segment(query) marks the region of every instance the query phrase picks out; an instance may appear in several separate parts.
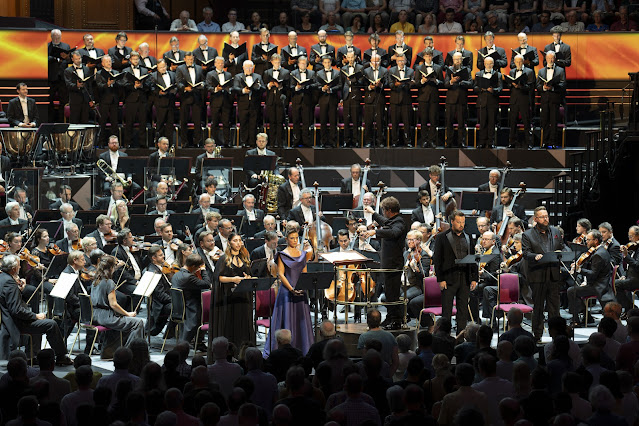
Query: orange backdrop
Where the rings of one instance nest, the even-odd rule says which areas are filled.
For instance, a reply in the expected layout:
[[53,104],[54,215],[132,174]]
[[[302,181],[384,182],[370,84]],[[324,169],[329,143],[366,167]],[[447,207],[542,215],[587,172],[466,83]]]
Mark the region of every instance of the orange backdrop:
[[[567,71],[567,79],[572,80],[628,80],[628,72],[635,72],[639,70],[639,33],[584,33],[582,34],[565,34],[563,40],[572,48],[572,65]],[[48,32],[33,30],[0,30],[0,79],[21,80],[47,80],[47,43],[50,39]],[[156,33],[128,32],[128,46],[136,47],[143,42],[147,42],[151,48],[151,54],[156,56],[170,49],[169,40],[174,34],[180,38],[180,49],[191,50],[197,47],[197,34],[173,33]],[[115,32],[94,32],[95,46],[106,50],[115,45]],[[71,31],[63,31],[62,41],[72,46],[80,47],[84,46],[82,37],[87,31]],[[511,48],[517,47],[517,39],[515,34],[501,35],[496,36],[495,44],[506,49],[510,62]],[[454,48],[454,35],[435,35],[433,36],[436,49],[446,52]],[[528,44],[540,49],[553,40],[549,34],[529,34]],[[473,51],[476,59],[477,54],[474,50],[483,47],[483,38],[479,35],[466,35],[466,49]],[[408,35],[405,40],[413,49],[413,57],[423,49],[423,35]],[[224,42],[229,40],[227,34],[208,34],[209,45],[216,48],[220,54]],[[249,49],[259,41],[259,34],[241,33],[240,43],[246,42]],[[315,35],[300,35],[297,42],[308,49],[318,41]],[[354,44],[364,50],[369,48],[367,35],[356,36]],[[283,34],[273,34],[270,41],[279,46],[287,45],[287,37]],[[343,36],[333,35],[328,37],[328,42],[336,47],[343,45]],[[385,48],[394,43],[394,35],[382,35],[381,47]]]

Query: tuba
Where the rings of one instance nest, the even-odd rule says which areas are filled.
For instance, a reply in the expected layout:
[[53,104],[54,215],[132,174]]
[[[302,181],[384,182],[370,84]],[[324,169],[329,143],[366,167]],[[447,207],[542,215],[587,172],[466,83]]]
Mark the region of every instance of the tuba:
[[277,213],[278,207],[277,191],[279,186],[285,182],[285,178],[282,176],[271,171],[262,171],[260,175],[263,180],[259,194],[258,204],[260,209],[264,210],[266,214],[273,214]]
[[132,184],[128,181],[123,178],[108,164],[103,159],[99,159],[96,164],[99,169],[104,173],[106,177],[111,177],[114,182],[118,181],[122,184],[124,188],[127,188]]

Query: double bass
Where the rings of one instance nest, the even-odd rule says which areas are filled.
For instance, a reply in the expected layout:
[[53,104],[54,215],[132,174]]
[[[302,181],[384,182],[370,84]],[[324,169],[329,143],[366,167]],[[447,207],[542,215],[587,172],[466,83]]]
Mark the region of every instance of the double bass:
[[365,192],[364,187],[366,184],[368,178],[368,174],[370,167],[371,162],[369,158],[366,158],[362,176],[360,176],[360,195],[353,197],[353,209],[363,209],[363,196]]
[[[506,216],[505,219],[499,222],[496,227],[496,238],[498,238],[502,245],[507,244],[508,239],[508,235],[506,232],[510,218],[511,217]],[[509,204],[507,208],[511,211],[518,198],[526,192],[526,185],[523,181],[519,185],[520,189],[514,194],[513,198]],[[506,205],[504,208],[506,209]]]
[[314,182],[315,194],[315,209],[316,207],[314,226],[309,231],[309,237],[311,244],[314,248],[315,260],[319,262],[319,253],[327,252],[330,248],[330,243],[333,239],[332,232],[332,228],[325,222],[320,219],[320,206],[319,199],[320,191],[318,182]]
[[304,169],[300,158],[297,158],[296,161],[296,168],[298,169],[300,176],[300,180],[302,188],[303,189],[307,188],[306,187],[306,185],[304,173]]
[[[440,158],[440,163],[441,173],[439,181],[441,184],[441,189],[439,192],[439,198],[446,194],[441,192],[445,190],[446,187],[445,182],[445,173],[447,165],[446,157],[442,156]],[[447,217],[457,208],[457,204],[453,194],[445,203],[445,217]]]

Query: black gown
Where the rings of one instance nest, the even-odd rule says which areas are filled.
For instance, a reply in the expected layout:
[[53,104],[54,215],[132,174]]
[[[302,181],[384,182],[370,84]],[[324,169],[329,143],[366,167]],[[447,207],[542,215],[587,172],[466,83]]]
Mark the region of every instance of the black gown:
[[[233,293],[231,290],[233,283],[222,283],[217,279],[215,285],[215,294],[213,322],[213,333],[214,337],[223,336],[239,347],[245,342],[255,343],[255,336],[253,318],[252,293]],[[239,267],[231,263],[230,267],[225,264],[226,254],[216,262],[216,271],[218,276],[231,277],[243,276],[245,274],[250,275],[250,269],[247,263]]]

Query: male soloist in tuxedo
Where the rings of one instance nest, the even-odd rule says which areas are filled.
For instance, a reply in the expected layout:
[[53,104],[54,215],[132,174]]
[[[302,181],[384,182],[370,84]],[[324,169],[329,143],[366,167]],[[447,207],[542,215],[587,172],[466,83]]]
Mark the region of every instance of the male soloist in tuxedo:
[[[611,301],[616,300],[610,284],[612,268],[610,255],[602,243],[603,239],[599,230],[590,230],[587,235],[586,240],[588,249],[594,248],[594,251],[581,267],[574,267],[582,281],[578,279],[578,284],[567,289],[567,293],[573,324],[578,327],[584,327],[588,325],[584,321],[580,321],[579,314],[584,311],[584,304],[582,298],[590,296],[596,296],[602,306]],[[583,285],[579,283],[585,281]]]
[[364,71],[364,96],[364,135],[365,147],[369,148],[374,145],[378,147],[384,146],[384,131],[385,105],[384,88],[388,85],[387,69],[380,66],[380,62],[381,58],[380,54],[372,53],[369,66]]
[[206,74],[214,68],[214,62],[213,62],[218,55],[218,51],[214,48],[208,46],[208,38],[203,34],[198,37],[198,47],[192,51],[195,58],[197,64],[201,66],[204,73]]
[[506,57],[505,49],[494,45],[494,35],[491,31],[487,31],[484,36],[484,40],[487,45],[478,51],[477,66],[481,72],[485,67],[484,60],[491,56],[494,60],[493,68],[499,72],[502,68],[506,68],[508,64],[507,55]]
[[499,96],[503,86],[501,73],[493,68],[494,62],[493,57],[486,57],[484,60],[484,70],[478,72],[475,77],[474,84],[474,90],[477,95],[477,105],[480,128],[478,137],[481,147],[487,147],[494,148],[495,140],[495,129],[497,112],[499,104]]
[[269,125],[269,134],[272,146],[277,147],[284,147],[286,144],[285,114],[288,107],[288,99],[290,83],[290,75],[289,71],[281,66],[281,55],[275,54],[270,57],[272,67],[265,70],[262,76],[264,85],[266,86],[266,100],[265,104],[266,114]]
[[361,82],[361,74],[363,67],[356,63],[356,52],[351,49],[345,56],[347,64],[341,68],[342,93],[343,109],[344,137],[343,147],[352,147],[357,146],[359,131],[361,124],[361,108],[360,106],[362,97]]
[[250,143],[256,139],[258,120],[258,115],[262,116],[261,103],[261,96],[264,89],[264,85],[261,76],[253,72],[254,66],[252,61],[246,60],[243,64],[243,72],[237,74],[234,78],[233,90],[236,95],[240,128],[240,142],[243,147],[248,147]]
[[148,147],[146,139],[147,108],[148,94],[151,88],[151,81],[148,77],[144,77],[148,75],[147,69],[139,65],[140,58],[138,52],[132,51],[130,57],[130,67],[124,69],[122,73],[127,73],[123,79],[122,84],[125,91],[125,145],[129,147],[133,147],[134,126],[137,118],[138,127],[137,132],[137,143],[134,147]]
[[255,66],[254,72],[264,78],[264,72],[272,66],[271,62],[271,56],[277,53],[277,46],[269,42],[270,32],[267,28],[260,28],[260,42],[252,47],[251,60]]
[[542,143],[547,147],[557,145],[557,126],[559,118],[559,109],[564,101],[566,86],[566,78],[564,69],[555,64],[555,55],[554,51],[549,51],[546,55],[547,66],[539,70],[536,86],[541,98],[541,109],[540,118],[543,135],[543,139]]
[[194,64],[194,57],[192,52],[185,52],[185,64],[179,66],[176,72],[176,76],[181,105],[180,110],[180,138],[182,147],[190,146],[187,136],[189,117],[194,125],[193,138],[193,142],[192,146],[201,146],[202,138],[201,114],[204,103],[205,90],[204,86],[205,80],[205,76],[200,66]]
[[84,82],[81,80],[90,76],[91,72],[88,67],[82,64],[82,56],[78,51],[74,51],[71,55],[73,65],[64,70],[64,80],[69,93],[70,123],[75,124],[83,124],[88,122],[89,118],[89,111],[93,104],[90,100],[91,98],[90,92],[92,91],[92,80],[88,80]]
[[175,73],[167,70],[167,64],[164,59],[160,59],[157,64],[157,71],[151,74],[153,81],[154,102],[156,113],[156,135],[171,138],[173,133],[174,123],[175,96],[177,92],[177,79]]
[[336,54],[334,46],[330,45],[326,43],[327,37],[327,33],[324,29],[317,32],[318,43],[311,46],[311,49],[309,53],[309,61],[312,65],[313,69],[316,73],[321,70],[326,69],[324,63],[324,59],[327,58],[331,59],[331,66],[336,62],[335,56]]
[[116,46],[109,48],[108,51],[109,56],[111,56],[112,60],[112,67],[120,72],[129,66],[130,56],[132,49],[126,45],[128,38],[127,34],[124,32],[120,32],[115,36]]
[[16,87],[18,96],[9,101],[7,111],[7,118],[11,126],[16,127],[23,127],[32,128],[37,127],[40,123],[39,113],[36,104],[35,99],[28,97],[28,84],[20,82]]
[[456,299],[456,306],[457,310],[456,321],[458,333],[462,331],[466,326],[468,318],[468,304],[470,292],[477,286],[478,276],[478,269],[476,265],[456,264],[455,260],[463,258],[474,251],[468,234],[464,232],[465,222],[465,216],[463,212],[456,210],[451,215],[451,228],[444,232],[438,233],[435,239],[432,261],[442,294],[442,316],[452,318],[453,299]]
[[[108,55],[101,57],[102,69],[96,73],[95,80],[97,91],[97,97],[99,101],[98,107],[100,114],[99,120],[100,130],[100,145],[104,146],[110,134],[117,134],[119,122],[118,113],[120,98],[120,94],[122,87],[119,83],[113,76],[121,74],[112,67],[112,58]],[[107,130],[107,123],[110,124],[110,131]]]
[[561,277],[560,272],[560,264],[556,262],[540,262],[544,254],[549,252],[562,251],[564,247],[564,242],[559,230],[555,227],[549,225],[549,216],[545,207],[541,206],[534,209],[534,218],[535,226],[522,234],[522,248],[523,256],[527,263],[527,269],[525,273],[533,294],[533,300],[535,308],[532,315],[532,331],[535,339],[540,340],[542,336],[544,327],[544,310],[547,310],[549,319],[559,315],[559,289]]
[[434,63],[434,51],[430,48],[426,48],[422,53],[424,61],[421,65],[417,65],[414,78],[414,83],[418,88],[418,94],[417,98],[419,105],[419,109],[421,128],[421,138],[422,146],[434,148],[438,145],[437,130],[439,119],[439,88],[443,86],[444,82],[444,77],[442,69],[440,65]]
[[400,121],[404,123],[403,136],[404,143],[410,144],[410,112],[411,98],[410,89],[414,72],[407,64],[407,58],[402,55],[396,55],[397,66],[392,67],[387,74],[387,80],[390,87],[390,98],[389,103],[390,115],[390,119],[392,127],[391,132],[391,143],[393,147],[402,146],[402,138],[399,131],[399,125]]
[[462,53],[456,51],[453,55],[453,65],[446,73],[444,87],[447,89],[446,94],[445,118],[446,124],[446,137],[445,146],[453,146],[454,132],[453,123],[456,119],[458,126],[458,145],[462,147],[466,147],[466,127],[468,96],[468,89],[472,87],[473,83],[470,74],[470,69],[466,68],[469,74],[468,79],[462,80],[462,77],[453,73],[461,71],[463,67],[462,63],[463,59]]
[[[224,70],[224,58],[217,56],[214,62],[215,68],[206,74],[206,87],[210,95],[211,123],[211,129],[213,138],[221,143],[218,145],[226,147],[232,144],[230,133],[231,121],[231,111],[233,104],[233,99],[231,93],[233,85],[232,76],[230,72]],[[220,122],[222,126],[222,138],[218,135]]]
[[306,57],[300,57],[298,61],[298,69],[293,70],[290,74],[290,86],[292,106],[293,136],[293,141],[292,146],[302,145],[308,147],[313,147],[311,134],[309,130],[315,105],[315,73],[311,70],[307,69],[308,62]]
[[338,141],[337,130],[337,125],[338,105],[340,101],[339,92],[340,72],[331,68],[333,60],[329,55],[323,57],[322,61],[323,67],[316,71],[316,79],[319,89],[319,121],[321,125],[320,132],[321,147],[335,147]]
[[542,65],[547,66],[547,52],[551,51],[555,53],[555,64],[564,69],[571,66],[571,48],[568,44],[564,43],[561,39],[564,29],[560,26],[556,26],[551,29],[553,39],[553,43],[548,44],[544,48],[544,52],[546,52],[546,57],[545,57]]

